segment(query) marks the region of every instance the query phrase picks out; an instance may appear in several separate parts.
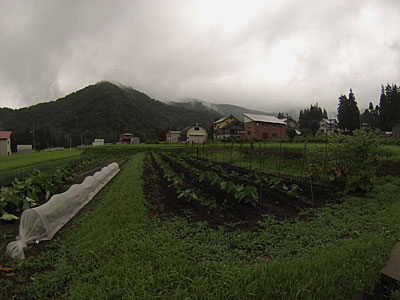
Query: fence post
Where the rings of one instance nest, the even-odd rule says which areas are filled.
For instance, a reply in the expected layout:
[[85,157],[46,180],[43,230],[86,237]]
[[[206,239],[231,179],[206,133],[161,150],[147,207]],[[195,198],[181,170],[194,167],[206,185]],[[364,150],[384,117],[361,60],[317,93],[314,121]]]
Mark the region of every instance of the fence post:
[[250,151],[249,166],[250,171],[252,168],[252,159],[253,153],[254,143],[255,142],[251,141],[250,146]]
[[200,144],[196,143],[196,158],[199,159],[199,145]]
[[233,161],[233,144],[234,146],[233,141],[231,141],[231,154],[230,161],[231,165]]
[[278,170],[278,175],[280,175],[281,163],[282,146],[282,140],[281,138],[280,143],[279,155]]
[[243,153],[242,152],[243,140],[240,140],[240,150],[239,157],[240,155],[239,160],[239,165],[242,166],[242,157]]
[[327,156],[328,140],[328,132],[326,129],[326,135],[325,144],[326,142],[325,149],[324,157],[323,170],[323,177],[322,181],[324,181],[325,182],[327,177],[326,174],[326,170]]

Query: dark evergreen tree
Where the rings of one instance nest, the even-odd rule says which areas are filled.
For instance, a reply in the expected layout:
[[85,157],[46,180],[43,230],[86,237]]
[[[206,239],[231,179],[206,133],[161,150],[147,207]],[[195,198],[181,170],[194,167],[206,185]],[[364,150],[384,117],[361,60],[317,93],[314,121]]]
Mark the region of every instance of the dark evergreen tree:
[[396,84],[392,85],[388,84],[385,88],[382,84],[381,89],[381,93],[379,107],[379,124],[381,130],[391,130],[393,125],[396,121],[400,120],[400,91]]
[[[314,105],[309,106],[311,107],[300,111],[299,118],[300,129],[303,131],[305,129],[311,129],[311,127],[310,123],[314,121],[315,121],[319,124],[319,123],[323,118],[327,118],[327,112],[324,108],[323,110],[318,106],[318,102]],[[313,127],[315,128],[316,127],[315,122],[314,122]]]
[[348,99],[344,94],[339,97],[338,112],[338,116],[339,128],[345,130],[349,130],[351,131],[360,128],[360,114],[355,97],[354,92],[350,88],[349,97]]

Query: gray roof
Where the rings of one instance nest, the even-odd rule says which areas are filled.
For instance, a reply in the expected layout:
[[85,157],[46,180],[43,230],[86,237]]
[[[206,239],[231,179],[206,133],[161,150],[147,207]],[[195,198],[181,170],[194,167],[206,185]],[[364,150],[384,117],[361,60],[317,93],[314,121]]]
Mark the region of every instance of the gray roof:
[[228,118],[230,117],[224,117],[214,122],[214,124],[221,122],[227,119]]
[[261,122],[279,124],[286,125],[286,123],[284,121],[273,116],[264,115],[252,114],[243,113],[244,116],[253,121],[257,122]]
[[169,131],[169,133],[175,134],[179,134],[182,132],[180,131]]

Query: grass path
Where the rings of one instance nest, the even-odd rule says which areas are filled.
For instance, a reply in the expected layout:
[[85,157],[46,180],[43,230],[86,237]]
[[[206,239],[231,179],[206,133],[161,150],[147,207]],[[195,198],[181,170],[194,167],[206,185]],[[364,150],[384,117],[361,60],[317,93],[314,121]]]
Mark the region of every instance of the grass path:
[[[322,211],[313,223],[283,224],[284,231],[272,221],[263,225],[272,229],[263,233],[227,232],[223,230],[211,230],[204,224],[189,226],[181,219],[161,221],[150,216],[143,194],[141,174],[144,152],[133,156],[122,168],[121,172],[112,180],[112,184],[105,187],[73,222],[58,234],[54,240],[45,245],[41,254],[35,255],[31,245],[27,253],[27,259],[15,263],[16,272],[34,272],[17,290],[17,299],[228,299],[358,299],[366,290],[371,289],[379,276],[379,271],[398,235],[400,228],[396,221],[400,212],[400,203],[392,193],[400,190],[394,185],[390,185],[392,190],[381,191],[385,197],[391,197],[385,207],[382,203],[371,207],[373,201],[350,199],[348,203],[362,207],[359,215],[368,214],[368,210],[383,207],[376,219],[367,218],[347,228],[344,234],[340,230],[340,220],[347,218],[344,222],[352,222],[352,212],[343,217],[344,210]],[[276,250],[275,258],[258,255],[263,252],[256,247],[268,248],[268,241],[281,247],[283,254]],[[318,243],[304,248],[308,251],[295,251],[311,240],[317,236]],[[329,231],[337,225],[339,231]],[[258,243],[253,242],[258,235]],[[365,208],[363,202],[369,203]]]
[[0,172],[10,170],[27,167],[51,161],[77,156],[81,154],[83,150],[75,149],[70,150],[56,151],[42,152],[38,152],[26,154],[15,154],[8,156],[0,157]]

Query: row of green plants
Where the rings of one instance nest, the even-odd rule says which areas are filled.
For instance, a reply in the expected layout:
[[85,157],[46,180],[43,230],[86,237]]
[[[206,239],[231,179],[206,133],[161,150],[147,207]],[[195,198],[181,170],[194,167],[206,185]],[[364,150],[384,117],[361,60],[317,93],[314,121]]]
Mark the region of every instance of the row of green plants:
[[54,168],[45,170],[35,169],[29,175],[25,175],[24,179],[15,178],[11,183],[0,188],[0,220],[9,221],[18,219],[23,210],[42,204],[49,200],[51,196],[61,191],[64,185],[71,181],[75,174],[80,174],[103,164],[108,159],[105,157],[80,159],[75,165],[67,163]]
[[179,175],[171,169],[167,163],[158,155],[152,154],[152,156],[157,165],[163,173],[163,177],[166,179],[169,184],[168,186],[173,188],[175,190],[178,199],[183,199],[188,202],[190,202],[194,200],[198,200],[199,198],[194,190],[185,186],[185,182],[183,174]]
[[270,176],[264,173],[255,170],[247,171],[241,174],[233,170],[226,169],[221,165],[208,160],[203,159],[199,160],[193,158],[193,157],[188,156],[184,158],[188,161],[200,165],[205,169],[209,169],[214,171],[218,173],[220,177],[228,180],[232,178],[239,178],[243,181],[248,182],[252,182],[254,185],[254,187],[260,187],[260,195],[261,193],[261,188],[265,186],[272,190],[275,190],[293,197],[304,200],[302,195],[304,191],[298,184],[291,182],[290,183],[280,177],[274,176]]
[[188,173],[193,175],[194,178],[196,178],[197,182],[201,184],[207,184],[213,187],[217,188],[221,191],[232,197],[239,203],[244,203],[256,207],[259,201],[259,195],[255,186],[251,185],[238,184],[226,177],[222,177],[216,172],[212,170],[203,171],[187,163],[182,157],[175,155],[169,155],[168,159],[172,160],[174,163],[179,164],[182,168],[186,169]]

